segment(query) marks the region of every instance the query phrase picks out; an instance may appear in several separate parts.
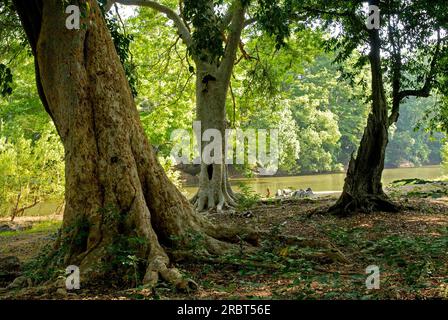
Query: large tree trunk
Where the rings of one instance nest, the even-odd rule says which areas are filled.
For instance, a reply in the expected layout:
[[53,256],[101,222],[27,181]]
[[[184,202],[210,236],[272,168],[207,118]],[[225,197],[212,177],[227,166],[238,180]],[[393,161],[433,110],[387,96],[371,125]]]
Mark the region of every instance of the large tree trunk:
[[[26,1],[15,0],[16,6],[36,57],[39,85],[42,89],[44,103],[48,108],[60,135],[65,149],[66,177],[65,208],[62,233],[58,245],[59,252],[63,249],[63,265],[75,264],[79,266],[84,281],[104,276],[103,264],[111,264],[115,253],[114,248],[131,252],[139,259],[145,284],[154,285],[160,276],[180,287],[186,288],[191,282],[184,280],[177,270],[170,267],[168,255],[162,246],[185,246],[200,233],[204,252],[217,254],[231,247],[228,243],[217,240],[238,241],[237,233],[229,228],[216,227],[195,212],[189,203],[169,180],[157,160],[144,134],[125,74],[96,1],[91,1],[89,15],[83,22],[86,28],[79,30],[66,30],[62,0]],[[29,2],[37,6],[39,10],[29,10]]]
[[217,129],[221,134],[221,150],[222,158],[216,163],[211,164],[204,162],[204,148],[213,141],[201,143],[201,169],[199,177],[199,189],[192,201],[199,212],[208,209],[216,209],[220,211],[225,207],[236,206],[235,197],[231,189],[227,174],[227,166],[225,163],[225,140],[226,118],[226,99],[229,83],[226,81],[227,73],[231,73],[231,70],[226,70],[226,74],[222,74],[217,67],[207,63],[201,62],[197,62],[196,99],[196,108],[197,118],[201,125],[201,137],[206,129]]
[[216,129],[221,132],[222,156],[220,163],[210,164],[204,163],[202,150],[209,144],[202,142],[201,159],[201,168],[199,180],[199,190],[192,200],[198,211],[215,209],[220,212],[224,207],[231,207],[235,206],[236,195],[232,191],[228,178],[227,169],[225,162],[225,154],[226,138],[225,134],[226,124],[226,100],[238,48],[244,24],[245,6],[241,3],[236,1],[229,34],[226,45],[225,55],[220,63],[216,64],[204,62],[198,58],[195,59],[197,71],[196,80],[196,108],[197,120],[201,122],[201,134],[208,129]]
[[379,31],[375,29],[369,31],[371,49],[369,58],[370,58],[372,82],[372,110],[369,115],[367,124],[356,157],[351,159],[345,181],[343,192],[336,204],[328,210],[331,212],[343,216],[360,211],[367,213],[378,211],[396,212],[398,209],[389,199],[383,190],[382,181],[382,173],[384,169],[385,154],[388,143],[388,133],[389,123],[387,102],[383,82],[383,78],[381,66]]

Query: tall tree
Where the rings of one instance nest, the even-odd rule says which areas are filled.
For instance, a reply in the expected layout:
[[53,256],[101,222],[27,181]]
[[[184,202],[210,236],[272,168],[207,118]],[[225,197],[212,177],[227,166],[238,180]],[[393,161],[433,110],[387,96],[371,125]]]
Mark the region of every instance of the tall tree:
[[[359,211],[367,212],[378,211],[398,211],[397,207],[384,192],[381,181],[390,126],[398,121],[400,105],[409,96],[428,97],[436,84],[437,75],[442,71],[438,62],[447,53],[447,20],[443,13],[448,9],[446,1],[436,1],[430,5],[425,1],[388,1],[371,0],[367,1],[335,1],[323,4],[312,1],[305,1],[299,5],[299,10],[304,11],[333,27],[335,21],[341,32],[334,32],[339,35],[332,40],[332,48],[338,52],[338,60],[342,61],[349,57],[355,50],[368,51],[368,55],[362,55],[358,62],[358,67],[370,62],[371,84],[371,112],[356,156],[351,158],[342,195],[334,206],[329,211],[339,215],[345,215]],[[380,27],[367,27],[365,4],[380,8]],[[418,79],[418,81],[409,81],[409,79]]]
[[150,286],[155,284],[160,276],[183,290],[191,287],[193,282],[183,278],[179,271],[171,266],[169,257],[165,248],[188,246],[193,240],[202,239],[204,252],[218,254],[233,246],[227,241],[241,241],[237,231],[227,227],[215,226],[197,214],[186,199],[167,178],[144,134],[130,88],[102,14],[96,0],[74,2],[83,10],[82,28],[78,30],[67,30],[64,0],[13,0],[35,58],[37,83],[42,101],[57,128],[65,150],[66,203],[61,234],[50,259],[51,263],[75,264],[80,267],[82,279],[86,281],[104,276],[104,270],[100,265],[110,262],[114,255],[111,249],[118,247],[133,251],[144,283]]

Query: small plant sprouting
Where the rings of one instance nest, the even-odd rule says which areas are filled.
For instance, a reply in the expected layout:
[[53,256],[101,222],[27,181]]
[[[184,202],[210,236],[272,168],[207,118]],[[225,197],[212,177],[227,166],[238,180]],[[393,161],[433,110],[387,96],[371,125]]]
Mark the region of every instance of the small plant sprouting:
[[252,188],[242,182],[238,184],[238,186],[240,191],[239,196],[237,200],[238,207],[236,208],[240,211],[248,210],[255,206],[261,199],[261,196],[255,192]]

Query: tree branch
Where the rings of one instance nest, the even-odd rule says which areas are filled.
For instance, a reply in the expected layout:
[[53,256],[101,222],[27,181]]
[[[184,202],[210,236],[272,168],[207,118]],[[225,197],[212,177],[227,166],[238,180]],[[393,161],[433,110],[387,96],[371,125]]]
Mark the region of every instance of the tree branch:
[[230,80],[231,71],[234,64],[236,55],[239,45],[242,31],[244,26],[245,14],[245,9],[239,0],[237,0],[232,4],[232,8],[228,9],[233,11],[232,20],[230,27],[230,30],[224,55],[222,62],[219,68],[221,72],[227,73],[228,80]]
[[402,57],[401,52],[401,46],[399,37],[396,38],[393,29],[397,27],[395,22],[393,28],[392,26],[393,20],[392,22],[391,17],[389,17],[388,24],[388,33],[389,41],[392,46],[391,58],[392,56],[392,108],[391,113],[389,117],[389,126],[398,121],[401,101],[399,95],[401,88]]
[[244,28],[245,28],[254,23],[258,21],[257,20],[256,18],[249,18],[245,20],[244,23]]
[[[437,61],[440,51],[441,38],[440,37],[440,30],[438,30],[437,35],[437,39],[436,48],[430,65],[430,69],[426,77],[424,85],[419,89],[411,89],[403,90],[398,93],[396,98],[394,97],[398,102],[398,105],[404,99],[411,96],[418,97],[429,97],[432,87],[432,82],[433,82],[436,69]],[[389,123],[391,124],[398,120],[398,115],[399,107],[394,106],[392,113],[389,118]]]
[[232,6],[230,6],[225,14],[222,19],[221,28],[223,31],[229,26],[232,21],[233,15]]
[[182,19],[175,11],[168,7],[154,1],[146,0],[115,0],[115,2],[124,5],[132,5],[151,8],[164,14],[171,20],[174,22],[182,39],[188,47],[192,44],[192,40],[190,32],[188,28]]
[[239,42],[239,48],[242,54],[242,57],[247,60],[253,59],[252,58],[247,52],[244,47],[245,46],[243,42],[242,41],[241,39]]
[[333,17],[344,18],[349,18],[353,24],[356,24],[360,30],[366,31],[368,30],[365,25],[363,21],[361,21],[359,17],[352,11],[347,11],[327,10],[323,10],[318,8],[306,6],[305,7],[304,5],[302,14],[312,13],[316,14],[319,16],[324,15],[328,15]]

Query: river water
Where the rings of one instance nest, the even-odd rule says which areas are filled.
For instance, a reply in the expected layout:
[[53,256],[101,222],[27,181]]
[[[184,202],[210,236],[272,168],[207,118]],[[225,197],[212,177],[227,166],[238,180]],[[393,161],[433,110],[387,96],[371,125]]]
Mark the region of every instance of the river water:
[[[279,189],[306,189],[310,187],[314,192],[323,193],[330,193],[342,191],[345,177],[345,173],[335,173],[297,176],[279,177],[272,177],[232,179],[231,184],[237,188],[238,183],[242,182],[261,195],[266,196],[268,187],[272,196]],[[443,169],[439,166],[424,166],[426,167],[385,169],[383,175],[383,183],[386,185],[396,180],[416,178],[429,180],[436,179],[444,174]],[[193,196],[197,189],[197,186],[185,186],[184,188],[189,196]]]
[[[242,182],[249,186],[262,196],[266,196],[268,187],[273,196],[278,189],[303,189],[312,188],[314,192],[321,193],[332,193],[341,191],[344,183],[345,173],[332,173],[330,174],[324,174],[297,176],[281,177],[270,177],[243,179],[232,179],[231,184],[238,190],[238,183]],[[396,180],[413,178],[428,179],[436,179],[445,173],[440,166],[428,166],[426,167],[390,169],[385,169],[382,181],[386,184]],[[26,210],[25,215],[47,215],[52,214],[63,200],[44,201],[32,209]],[[185,186],[184,188],[188,197],[192,197],[197,190],[197,186]]]

